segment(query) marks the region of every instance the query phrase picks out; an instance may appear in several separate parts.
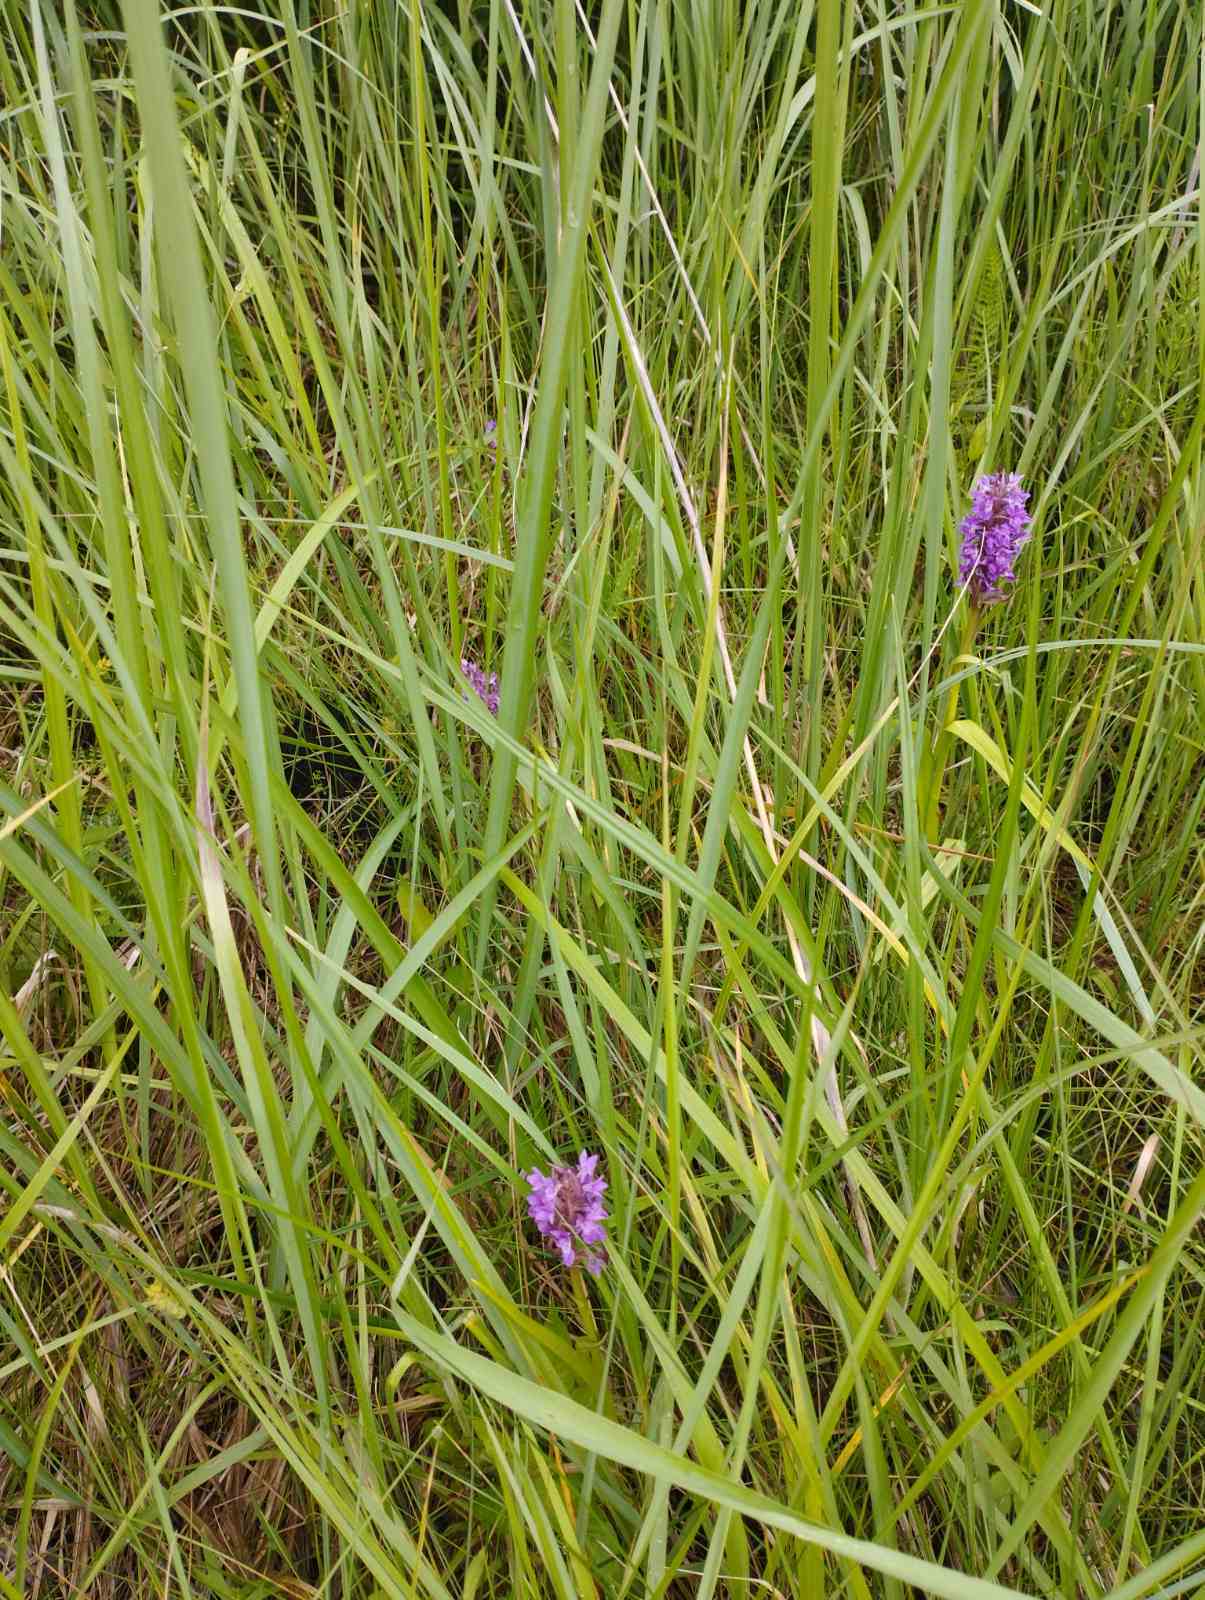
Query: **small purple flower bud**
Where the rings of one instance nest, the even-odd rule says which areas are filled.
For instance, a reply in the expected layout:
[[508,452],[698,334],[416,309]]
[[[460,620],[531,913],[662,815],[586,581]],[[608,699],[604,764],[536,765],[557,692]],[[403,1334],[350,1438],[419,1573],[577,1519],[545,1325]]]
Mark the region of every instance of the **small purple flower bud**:
[[469,658],[463,656],[460,663],[462,674],[469,685],[482,701],[493,716],[497,714],[499,707],[499,693],[497,673],[492,673],[488,675]]
[[1027,510],[1028,493],[1017,474],[1001,473],[981,477],[974,487],[971,507],[961,524],[960,581],[969,587],[974,604],[981,605],[1001,601],[1006,597],[1002,585],[1016,582],[1014,562],[1030,535],[1031,519]]
[[602,1271],[605,1258],[600,1248],[605,1246],[605,1221],[608,1214],[602,1201],[608,1184],[597,1172],[598,1159],[596,1155],[580,1152],[576,1166],[554,1166],[547,1177],[537,1167],[525,1176],[532,1191],[528,1198],[529,1213],[543,1237],[555,1244],[566,1267],[574,1267],[580,1260],[595,1277]]

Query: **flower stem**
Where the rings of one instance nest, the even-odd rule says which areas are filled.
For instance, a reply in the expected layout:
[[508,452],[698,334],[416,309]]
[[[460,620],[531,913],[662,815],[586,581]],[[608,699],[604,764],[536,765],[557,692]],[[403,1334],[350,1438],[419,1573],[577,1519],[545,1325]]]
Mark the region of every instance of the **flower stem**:
[[572,1292],[583,1330],[589,1341],[596,1343],[599,1337],[597,1326],[588,1294],[586,1290],[584,1273],[580,1267],[574,1267],[571,1273]]
[[[924,788],[924,825],[927,838],[935,848],[939,842],[941,820],[940,809],[945,767],[948,757],[950,738],[949,730],[958,715],[959,687],[956,681],[950,688],[929,767],[928,781]],[[981,615],[980,608],[972,602],[968,607],[958,658],[969,655]]]

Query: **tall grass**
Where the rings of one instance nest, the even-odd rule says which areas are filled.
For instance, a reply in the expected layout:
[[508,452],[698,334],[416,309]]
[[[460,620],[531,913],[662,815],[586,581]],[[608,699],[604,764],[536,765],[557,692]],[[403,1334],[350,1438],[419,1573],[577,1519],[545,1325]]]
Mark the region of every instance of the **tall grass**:
[[[1192,0],[969,0],[951,7],[769,0],[233,6],[33,2],[0,11],[0,1585],[6,1596],[434,1597],[1179,1595],[1205,1580],[1204,1092],[1205,226],[1201,221],[1202,9]],[[957,525],[978,472],[1020,471],[1036,516],[1016,591],[971,631],[957,579]],[[583,1149],[602,1155],[611,1206],[609,1260],[598,1282],[563,1272],[525,1217],[523,1173]],[[501,677],[497,718],[464,686],[462,655]]]

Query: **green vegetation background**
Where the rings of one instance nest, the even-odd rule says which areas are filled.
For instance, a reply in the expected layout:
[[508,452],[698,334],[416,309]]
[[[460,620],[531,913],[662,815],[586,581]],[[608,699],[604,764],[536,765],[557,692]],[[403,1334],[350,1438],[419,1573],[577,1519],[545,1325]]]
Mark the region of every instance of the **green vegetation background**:
[[[1205,582],[1202,6],[1194,0],[627,0],[158,6],[7,1],[0,32],[0,1593],[36,1597],[850,1596],[1170,1596],[1199,1588],[1205,1561],[1202,1109]],[[957,521],[980,470],[1021,472],[1036,520],[1012,599],[975,620],[957,589]],[[610,1261],[597,1283],[564,1273],[525,1218],[523,1171],[596,1150],[609,1179]],[[462,655],[501,677],[499,717],[463,691]]]

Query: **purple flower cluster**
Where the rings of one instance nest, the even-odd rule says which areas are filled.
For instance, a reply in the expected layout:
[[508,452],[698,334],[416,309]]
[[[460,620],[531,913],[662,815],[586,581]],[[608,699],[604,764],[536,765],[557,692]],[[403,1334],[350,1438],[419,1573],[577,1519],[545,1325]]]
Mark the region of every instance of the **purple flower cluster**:
[[1031,519],[1027,511],[1028,491],[1023,488],[1019,474],[999,473],[981,477],[974,487],[971,507],[961,524],[960,581],[970,587],[972,599],[978,605],[1001,601],[1006,597],[1002,585],[1015,582],[1014,562],[1030,534]]
[[462,673],[469,685],[482,701],[492,715],[497,715],[499,707],[499,693],[497,673],[492,673],[488,675],[469,658],[463,656],[460,664]]
[[605,1239],[604,1222],[608,1214],[602,1201],[607,1185],[605,1179],[597,1175],[598,1156],[582,1151],[575,1166],[555,1165],[547,1177],[537,1167],[525,1176],[532,1191],[528,1198],[529,1211],[541,1234],[556,1246],[566,1267],[574,1267],[580,1258],[591,1273],[597,1275],[603,1270],[604,1256],[592,1247],[604,1245]]

